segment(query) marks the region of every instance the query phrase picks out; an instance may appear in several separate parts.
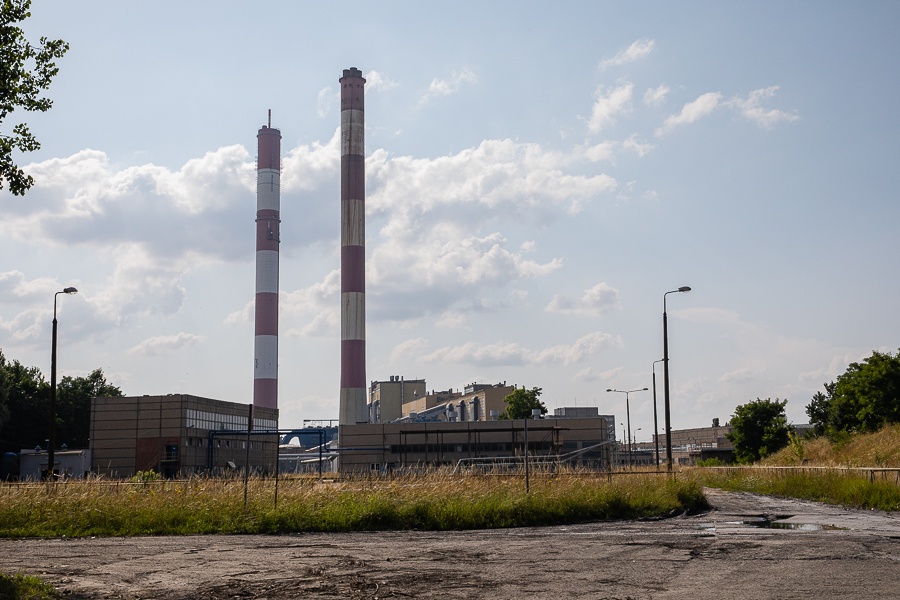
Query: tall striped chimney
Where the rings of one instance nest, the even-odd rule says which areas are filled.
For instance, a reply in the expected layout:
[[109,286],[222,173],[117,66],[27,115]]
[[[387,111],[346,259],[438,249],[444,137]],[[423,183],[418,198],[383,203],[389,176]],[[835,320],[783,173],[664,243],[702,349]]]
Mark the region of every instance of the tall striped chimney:
[[268,121],[258,132],[256,247],[255,343],[253,405],[277,409],[278,341],[278,311],[280,220],[280,131],[271,127],[271,109]]
[[368,423],[366,393],[365,310],[365,218],[364,119],[364,79],[360,70],[353,68],[343,70],[343,77],[339,79],[341,86],[341,370],[339,424]]

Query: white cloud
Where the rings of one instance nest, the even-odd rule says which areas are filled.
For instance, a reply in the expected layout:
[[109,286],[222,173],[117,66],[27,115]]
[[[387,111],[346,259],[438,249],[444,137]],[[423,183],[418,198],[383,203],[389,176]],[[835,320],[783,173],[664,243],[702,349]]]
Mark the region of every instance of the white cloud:
[[577,301],[572,300],[561,294],[555,295],[545,309],[546,311],[565,314],[588,315],[597,316],[621,307],[617,289],[611,287],[602,281],[584,292],[583,296]]
[[589,131],[595,134],[614,123],[617,115],[630,111],[633,89],[633,84],[629,82],[624,82],[607,92],[601,85],[595,93],[595,99],[588,125]]
[[333,107],[337,105],[340,99],[339,92],[329,86],[323,88],[318,92],[316,105],[317,109],[317,115],[321,118],[327,117],[331,111]]
[[618,367],[604,371],[598,371],[593,367],[588,367],[577,372],[573,378],[577,381],[586,381],[591,382],[612,380],[620,374],[624,372],[624,367]]
[[610,347],[620,344],[620,340],[615,336],[601,332],[594,332],[580,338],[570,345],[560,345],[534,351],[513,342],[498,342],[490,344],[482,344],[474,342],[468,342],[459,346],[440,348],[422,357],[423,361],[429,363],[451,363],[484,366],[566,365],[578,363]]
[[779,86],[772,86],[767,88],[751,91],[747,98],[734,98],[729,103],[737,108],[741,115],[762,127],[769,128],[781,122],[790,122],[800,119],[798,115],[775,109],[768,109],[761,105],[773,98]]
[[584,151],[585,157],[591,162],[608,162],[612,160],[614,153],[615,143],[607,141],[599,144],[592,145],[585,147]]
[[615,66],[621,66],[638,60],[648,55],[653,51],[655,44],[654,40],[646,39],[641,39],[634,42],[629,46],[621,50],[614,56],[600,62],[599,68],[602,70]]
[[433,98],[443,96],[448,96],[456,93],[463,84],[472,84],[477,83],[477,76],[470,70],[466,68],[459,71],[452,71],[450,79],[444,79],[434,78],[430,84],[425,94],[421,97],[420,102],[422,104],[426,103]]
[[373,92],[390,90],[398,87],[400,84],[385,76],[381,73],[373,70],[366,73],[365,75],[367,92]]
[[661,84],[655,88],[647,89],[644,94],[643,99],[643,103],[647,106],[658,106],[664,103],[669,91],[669,87],[664,84]]
[[174,335],[160,336],[155,336],[147,339],[141,342],[130,349],[128,353],[145,356],[159,356],[169,354],[176,351],[196,345],[204,339],[203,336],[182,332]]
[[685,104],[679,113],[668,117],[662,126],[655,131],[657,136],[661,136],[682,125],[693,123],[715,111],[720,108],[733,109],[741,116],[761,127],[768,128],[782,122],[790,122],[800,119],[798,115],[781,110],[767,108],[763,105],[774,97],[779,87],[773,86],[752,91],[746,98],[736,97],[724,101],[720,92],[711,92],[703,94],[693,101]]
[[623,149],[630,151],[642,158],[646,156],[656,149],[655,145],[644,140],[644,138],[637,134],[631,134],[622,144]]
[[710,92],[701,95],[693,101],[685,104],[682,109],[678,114],[669,116],[661,127],[656,130],[656,135],[661,136],[682,125],[692,123],[713,112],[720,106],[721,94],[717,92]]
[[400,364],[404,361],[417,358],[428,345],[428,341],[422,337],[410,339],[396,345],[391,353],[390,358],[391,364]]

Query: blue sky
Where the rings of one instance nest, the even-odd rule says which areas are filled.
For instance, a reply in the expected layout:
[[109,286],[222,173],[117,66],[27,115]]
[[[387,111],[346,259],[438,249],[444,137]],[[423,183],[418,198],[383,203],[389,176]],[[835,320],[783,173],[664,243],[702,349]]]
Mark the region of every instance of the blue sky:
[[[49,94],[56,104],[46,115],[10,115],[2,129],[25,119],[44,146],[19,160],[38,181],[24,199],[0,191],[0,344],[6,356],[48,371],[52,292],[74,284],[81,293],[60,299],[60,373],[78,375],[99,367],[127,394],[185,393],[249,403],[252,393],[256,133],[270,108],[283,136],[280,359],[281,425],[337,416],[339,381],[339,79],[344,68],[359,67],[366,77],[368,379],[425,378],[429,389],[457,389],[476,381],[542,387],[548,407],[586,405],[624,416],[623,397],[604,390],[652,387],[651,364],[662,356],[662,294],[687,284],[693,292],[668,296],[673,427],[703,426],[756,398],[788,398],[788,419],[801,424],[810,396],[872,350],[896,351],[900,344],[896,255],[898,141],[900,137],[900,7],[896,3],[538,2],[453,3],[271,2],[264,11],[244,2],[143,3],[36,1],[25,27],[29,37],[61,37],[72,44]],[[652,395],[631,394],[632,425],[644,440],[652,426]]]

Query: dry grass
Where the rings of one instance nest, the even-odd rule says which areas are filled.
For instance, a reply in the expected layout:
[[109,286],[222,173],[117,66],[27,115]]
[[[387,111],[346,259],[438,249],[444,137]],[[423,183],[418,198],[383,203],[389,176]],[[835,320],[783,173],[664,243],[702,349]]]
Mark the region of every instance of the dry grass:
[[591,520],[646,517],[700,508],[706,505],[697,483],[675,482],[654,474],[609,478],[590,473],[570,472],[532,475],[529,494],[522,476],[462,475],[434,474],[352,479],[324,482],[302,476],[278,481],[277,499],[274,479],[252,478],[248,484],[246,508],[242,479],[201,479],[136,483],[100,481],[3,485],[0,489],[0,537],[237,533],[263,533],[403,529],[468,529],[568,523]]
[[800,440],[798,444],[794,443],[775,454],[763,460],[760,464],[767,466],[792,466],[796,465],[815,466],[830,466],[900,468],[900,424],[887,426],[876,433],[856,435],[834,442],[822,437],[811,440]]

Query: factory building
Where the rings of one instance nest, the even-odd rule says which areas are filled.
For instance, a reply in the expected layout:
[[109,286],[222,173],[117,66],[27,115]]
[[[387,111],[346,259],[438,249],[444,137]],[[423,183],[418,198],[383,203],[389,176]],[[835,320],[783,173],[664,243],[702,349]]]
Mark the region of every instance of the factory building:
[[407,380],[402,376],[390,376],[389,381],[372,381],[370,386],[369,401],[369,422],[378,423],[393,421],[403,417],[402,408],[403,404],[426,396],[426,384],[424,379]]
[[249,464],[253,471],[274,472],[278,445],[278,435],[246,434],[248,418],[252,409],[254,432],[277,430],[278,413],[276,409],[222,401],[181,394],[160,396],[102,397],[92,399],[90,431],[91,471],[108,477],[130,477],[141,471],[153,470],[165,477],[176,477],[208,472],[214,474],[240,470]]
[[462,392],[434,392],[419,398],[409,398],[402,405],[401,420],[412,422],[418,421],[445,422],[470,421],[488,421],[495,420],[504,413],[507,407],[505,398],[515,390],[515,386],[508,385],[504,382],[495,384],[469,383]]
[[525,456],[526,440],[530,459],[536,464],[549,461],[555,464],[583,465],[608,469],[614,460],[614,438],[610,437],[611,428],[604,417],[591,418],[551,418],[516,420],[421,423],[396,423],[341,425],[341,456],[339,469],[341,473],[382,472],[423,469],[438,466],[488,469],[518,467]]

